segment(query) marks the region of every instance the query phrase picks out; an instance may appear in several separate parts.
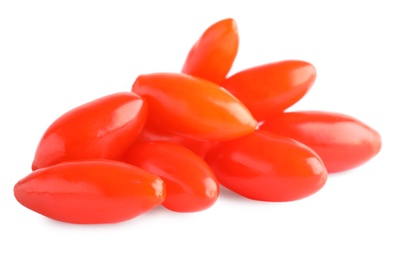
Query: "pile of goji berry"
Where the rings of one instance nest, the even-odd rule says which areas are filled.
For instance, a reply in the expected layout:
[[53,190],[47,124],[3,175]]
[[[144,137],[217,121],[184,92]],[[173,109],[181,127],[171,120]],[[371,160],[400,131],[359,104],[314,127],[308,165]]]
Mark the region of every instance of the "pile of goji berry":
[[328,174],[352,169],[366,162],[381,150],[381,138],[377,132],[362,122],[350,116],[338,113],[321,111],[285,111],[309,91],[316,78],[316,69],[311,63],[298,60],[284,60],[249,68],[228,76],[238,50],[239,37],[235,21],[229,18],[219,21],[207,28],[189,52],[181,72],[164,72],[138,75],[130,91],[113,93],[77,107],[62,115],[50,125],[39,142],[32,165],[32,172],[14,186],[14,196],[23,206],[55,220],[72,223],[114,223],[131,219],[160,205],[175,212],[195,212],[208,209],[215,203],[219,195],[221,185],[238,194],[254,200],[278,202],[298,200],[314,194],[326,184]]

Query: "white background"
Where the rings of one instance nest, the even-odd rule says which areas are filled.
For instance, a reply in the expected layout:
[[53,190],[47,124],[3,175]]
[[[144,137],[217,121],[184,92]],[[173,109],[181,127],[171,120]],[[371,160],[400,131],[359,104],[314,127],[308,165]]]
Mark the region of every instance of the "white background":
[[[403,32],[403,10],[398,1],[154,1],[13,1],[0,1],[0,163],[0,259],[235,259],[403,259],[403,233],[402,142]],[[53,221],[29,210],[18,203],[13,196],[13,185],[29,173],[35,149],[42,134],[51,122],[71,108],[104,95],[129,90],[137,75],[145,73],[180,70],[189,49],[207,27],[220,20],[229,17],[234,18],[239,26],[240,48],[231,73],[251,66],[286,59],[300,59],[313,63],[317,69],[317,80],[309,93],[289,110],[312,109],[345,113],[355,117],[377,130],[382,135],[383,145],[380,153],[364,165],[351,171],[331,175],[323,189],[308,198],[288,203],[273,203],[252,201],[223,190],[216,204],[206,211],[195,213],[176,213],[160,208],[123,223],[108,225],[74,225]]]

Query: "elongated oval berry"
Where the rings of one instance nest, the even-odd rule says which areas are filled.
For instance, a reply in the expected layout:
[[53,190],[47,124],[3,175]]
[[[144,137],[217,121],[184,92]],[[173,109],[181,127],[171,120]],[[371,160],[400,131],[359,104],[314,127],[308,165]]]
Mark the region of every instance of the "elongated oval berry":
[[219,21],[208,27],[193,46],[189,52],[182,69],[182,72],[190,75],[206,79],[219,85],[226,77],[231,68],[237,54],[239,43],[239,38],[237,26],[235,20],[230,18],[227,18]]
[[80,224],[99,224],[114,223],[128,220],[146,212],[161,204],[165,197],[165,185],[161,178],[137,167],[120,162],[104,160],[91,161],[67,162],[36,170],[18,182],[14,187],[14,195],[18,202],[27,208],[52,219],[64,222]]
[[246,136],[233,140],[216,144],[206,155],[205,159],[212,169],[220,183],[225,187],[245,197],[256,200],[277,202],[290,201],[304,198],[317,192],[323,187],[327,179],[327,172],[320,157],[310,148],[292,139],[272,134],[263,130],[256,130],[255,132]]
[[146,103],[137,94],[130,92],[121,92],[105,96],[82,105],[67,112],[54,121],[45,132],[38,144],[32,166],[33,170],[66,161],[77,160],[100,159],[117,159],[122,156],[138,136],[145,122],[147,113]]
[[312,86],[316,78],[316,70],[314,66],[308,62],[296,60],[286,60],[284,61],[274,62],[246,69],[239,72],[226,79],[221,85],[228,90],[243,103],[250,111],[257,121],[261,121],[269,118],[283,111],[301,99],[309,90]]
[[299,111],[293,112],[282,113],[262,124],[259,128],[275,133],[292,138],[305,144],[313,149],[322,158],[329,173],[344,171],[352,169],[361,165],[366,162],[379,153],[381,146],[381,138],[378,132],[357,119],[347,115],[339,113],[323,111]]
[[217,200],[219,193],[219,184],[215,175],[205,161],[188,149],[180,145],[165,141],[156,141],[152,142],[135,143],[124,157],[125,162],[132,164],[157,175],[163,179],[167,189],[166,198],[162,205],[170,210],[180,212],[195,212],[204,210],[211,207]]
[[209,81],[180,73],[154,73],[152,74],[144,74],[137,77],[132,87],[132,91],[138,94],[147,101],[150,116],[148,118],[151,123],[159,127],[169,129],[175,132],[192,138],[213,141],[220,141],[234,139],[252,132],[255,130],[257,123],[248,110],[243,104],[225,89]]

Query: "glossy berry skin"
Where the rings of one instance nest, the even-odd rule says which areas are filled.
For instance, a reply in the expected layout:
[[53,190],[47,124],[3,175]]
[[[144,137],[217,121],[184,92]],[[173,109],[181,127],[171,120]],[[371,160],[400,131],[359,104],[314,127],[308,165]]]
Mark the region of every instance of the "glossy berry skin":
[[324,111],[298,111],[283,113],[269,120],[261,125],[260,128],[274,133],[292,138],[305,144],[317,152],[324,162],[329,173],[339,172],[349,170],[359,166],[366,162],[376,155],[381,150],[381,138],[378,132],[357,119],[344,114]]
[[137,142],[163,141],[167,141],[183,146],[187,148],[202,158],[204,157],[206,153],[211,147],[213,143],[209,141],[202,140],[190,138],[168,130],[169,129],[160,128],[146,123],[136,141]]
[[239,43],[239,38],[237,26],[235,20],[228,18],[219,21],[213,24],[203,32],[203,33],[197,41],[192,47],[188,54],[181,72],[194,76],[206,79],[219,85],[226,77],[231,68],[237,54]]
[[165,184],[159,177],[134,166],[120,162],[104,160],[82,161],[62,163],[34,171],[14,185],[14,195],[18,202],[27,208],[52,219],[64,222],[79,224],[104,224],[125,221],[140,215],[161,204],[165,197]]
[[180,73],[153,73],[138,76],[132,87],[132,91],[140,95],[148,103],[149,119],[150,123],[160,128],[164,128],[191,138],[212,141],[221,141],[233,139],[247,134],[253,132],[256,127],[257,123],[246,107],[237,99],[231,94],[223,88],[209,81]]
[[256,130],[254,133],[231,141],[219,143],[210,150],[206,155],[205,159],[216,175],[220,183],[227,188],[247,198],[255,200],[277,202],[291,201],[301,199],[313,194],[321,189],[327,181],[327,171],[321,159],[313,150],[306,146],[289,138],[278,136],[262,130]]
[[156,141],[152,142],[146,142],[134,144],[124,158],[125,162],[132,164],[157,175],[163,179],[167,189],[166,198],[162,205],[170,210],[178,212],[195,212],[204,210],[211,207],[217,200],[219,193],[219,184],[214,174],[205,161],[185,147],[177,144],[165,141]]
[[312,86],[316,78],[316,70],[314,66],[308,62],[297,60],[285,60],[266,64],[250,68],[240,71],[225,80],[221,85],[228,90],[242,102],[243,102],[253,115],[257,121],[262,121],[271,117],[283,111],[301,99],[309,90]]
[[44,167],[50,166],[61,162],[75,160],[102,159],[110,159],[114,160],[121,157],[135,140],[140,132],[146,120],[147,112],[146,103],[137,94],[130,92],[121,92],[108,95],[97,99],[77,107],[67,112],[54,121],[45,132],[38,144],[32,166],[33,170]]

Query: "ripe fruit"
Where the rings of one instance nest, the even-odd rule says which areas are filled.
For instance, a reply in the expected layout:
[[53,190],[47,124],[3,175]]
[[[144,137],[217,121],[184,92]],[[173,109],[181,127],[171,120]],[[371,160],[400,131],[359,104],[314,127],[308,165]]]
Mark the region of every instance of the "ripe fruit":
[[214,174],[205,161],[188,149],[180,145],[165,141],[155,141],[151,142],[143,142],[134,144],[123,159],[128,163],[132,164],[157,175],[161,177],[165,182],[167,191],[165,200],[163,206],[173,211],[182,212],[193,212],[205,210],[213,205],[217,199],[219,194],[219,184]]
[[61,163],[53,166],[36,170],[18,182],[14,188],[15,198],[24,206],[40,214],[58,221],[80,224],[99,224],[121,222],[135,217],[148,211],[162,203],[165,198],[165,184],[159,177],[137,167],[120,162],[104,160],[82,161]]
[[261,121],[269,118],[283,111],[301,99],[309,90],[313,84],[316,78],[316,70],[314,66],[308,62],[297,60],[285,60],[266,64],[242,70],[223,81],[222,86],[232,93],[236,97],[248,108],[257,121]]
[[378,132],[357,119],[347,115],[339,113],[322,111],[298,111],[294,112],[283,113],[269,120],[259,127],[264,130],[294,139],[312,148],[322,159],[329,173],[344,171],[352,169],[361,165],[376,155],[381,150],[381,138]]
[[323,187],[327,179],[327,172],[320,157],[312,150],[308,147],[298,142],[288,138],[275,135],[263,130],[256,130],[255,132],[246,136],[233,140],[216,144],[206,155],[205,159],[212,169],[220,183],[227,188],[245,197],[256,200],[278,202],[301,199],[317,192]]
[[40,141],[37,148],[32,165],[33,170],[44,167],[67,161],[76,160],[103,159],[110,159],[115,160],[121,157],[135,140],[140,132],[145,122],[147,113],[146,103],[137,94],[130,92],[121,92],[105,96],[82,105],[67,112],[54,121],[45,132]]
[[239,39],[237,26],[235,20],[228,18],[215,23],[208,28],[204,32],[193,46],[189,52],[182,69],[183,73],[187,74],[208,80],[217,84],[220,84],[226,77],[231,68],[237,54],[239,43]]
[[138,94],[145,99],[148,105],[149,113],[148,122],[158,127],[167,129],[192,138],[210,141],[223,141],[239,137],[254,131],[257,123],[248,110],[240,101],[223,88],[209,81],[179,73],[152,73],[138,76],[132,87],[132,91]]

